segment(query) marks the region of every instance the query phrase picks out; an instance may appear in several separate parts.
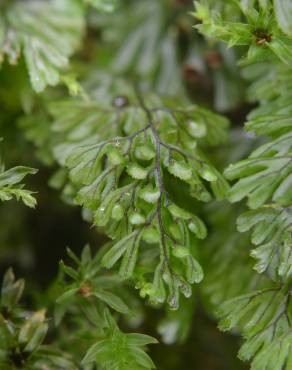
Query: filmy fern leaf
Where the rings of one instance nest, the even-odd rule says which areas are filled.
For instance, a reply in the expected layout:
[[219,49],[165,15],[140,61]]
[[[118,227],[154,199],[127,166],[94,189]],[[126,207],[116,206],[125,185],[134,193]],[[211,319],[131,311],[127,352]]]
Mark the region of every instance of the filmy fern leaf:
[[249,158],[230,166],[226,169],[225,173],[228,179],[233,180],[239,178],[239,181],[235,184],[230,192],[230,201],[237,201],[247,196],[248,198],[248,205],[252,208],[257,208],[270,200],[282,205],[290,204],[292,199],[291,189],[292,179],[292,159],[291,155],[292,137],[292,133],[288,132],[275,140],[261,146],[252,153]]
[[93,101],[72,101],[56,103],[51,108],[51,112],[56,118],[53,128],[62,138],[62,142],[55,150],[55,154],[60,163],[68,167],[71,179],[78,189],[76,202],[92,210],[94,224],[105,229],[106,233],[115,241],[103,258],[103,265],[111,267],[121,260],[120,273],[124,278],[132,277],[136,272],[135,267],[139,260],[139,253],[148,249],[152,251],[151,258],[155,272],[152,286],[147,280],[147,293],[153,301],[160,302],[164,301],[166,295],[164,284],[169,286],[169,301],[175,308],[178,304],[178,293],[181,289],[186,296],[191,294],[190,284],[202,280],[202,270],[192,253],[192,234],[198,238],[205,238],[206,228],[198,216],[177,204],[167,189],[166,177],[171,176],[184,185],[191,196],[201,201],[209,201],[213,195],[217,198],[224,196],[227,186],[226,182],[215,168],[209,164],[199,148],[200,142],[216,143],[225,139],[226,120],[202,108],[183,104],[175,109],[154,95],[145,100],[137,90],[126,86],[122,89],[129,95],[118,95],[113,99],[109,96]]
[[[139,78],[143,78],[159,92],[165,92],[171,90],[176,90],[181,86],[181,82],[179,78],[179,55],[177,41],[176,19],[172,22],[167,21],[171,13],[169,8],[164,1],[149,0],[147,3],[140,1],[129,2],[122,10],[115,15],[114,23],[117,28],[115,45],[119,45],[112,62],[113,69],[117,72],[136,74]],[[112,33],[108,28],[109,41]],[[166,60],[171,61],[167,64],[167,68],[161,67],[166,65]],[[131,17],[133,13],[137,14],[135,18]]]
[[213,215],[210,218],[211,223],[210,237],[206,241],[202,252],[205,263],[206,276],[203,282],[203,293],[215,308],[223,302],[240,295],[246,294],[251,292],[255,289],[262,289],[270,286],[270,280],[265,274],[259,275],[251,269],[255,262],[250,256],[251,243],[247,234],[236,233],[236,226],[234,223],[241,211],[241,206],[239,208],[225,204],[223,208],[221,203],[217,204],[206,205],[206,212]]
[[[260,370],[265,369],[270,370],[275,369],[288,370],[291,364],[291,294],[286,289],[272,288],[258,291],[238,297],[224,303],[221,308],[219,315],[223,317],[219,327],[223,330],[229,330],[237,325],[243,332],[245,342],[240,350],[239,355],[242,360],[252,360],[251,365],[251,370]],[[273,351],[268,354],[269,349]]]
[[48,85],[56,85],[60,79],[60,71],[68,66],[68,59],[77,48],[84,28],[83,9],[76,1],[67,0],[45,1],[38,1],[32,0],[23,2],[13,2],[4,7],[0,17],[0,63],[6,56],[10,64],[16,64],[21,54],[23,54],[25,59],[33,89],[38,92],[42,91]]
[[253,228],[251,239],[253,244],[254,244],[258,247],[251,252],[252,256],[258,260],[258,261],[254,268],[260,273],[269,270],[273,279],[277,279],[281,276],[281,280],[287,281],[291,278],[292,270],[292,241],[291,237],[292,225],[292,214],[291,207],[282,207],[273,205],[275,206],[267,206],[254,210],[243,213],[238,219],[238,227],[239,231],[244,232]]
[[265,136],[269,139],[252,152],[248,158],[231,165],[225,171],[226,178],[236,180],[229,192],[229,198],[233,203],[248,197],[247,205],[253,209],[241,214],[237,223],[239,231],[244,232],[251,230],[251,241],[257,247],[251,251],[251,256],[257,259],[255,268],[258,273],[265,274],[270,282],[268,288],[236,297],[224,303],[219,315],[223,317],[220,326],[223,331],[238,327],[246,340],[238,355],[244,360],[251,360],[251,370],[289,369],[292,365],[291,332],[291,221],[292,187],[291,146],[292,142],[290,105],[291,93],[291,39],[287,17],[290,11],[288,1],[254,1],[248,2],[242,1],[238,3],[246,17],[247,23],[242,23],[239,17],[233,22],[227,21],[204,5],[197,4],[197,16],[203,21],[203,25],[198,27],[207,35],[227,41],[230,45],[247,45],[248,51],[242,62],[249,65],[243,73],[252,81],[249,91],[249,100],[260,100],[260,105],[249,114],[246,129]]

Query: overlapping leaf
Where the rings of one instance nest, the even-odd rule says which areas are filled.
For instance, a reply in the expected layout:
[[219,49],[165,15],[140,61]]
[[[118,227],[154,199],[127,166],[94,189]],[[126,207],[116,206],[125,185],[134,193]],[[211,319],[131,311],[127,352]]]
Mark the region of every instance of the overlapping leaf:
[[261,206],[266,202],[270,200],[282,205],[289,205],[292,200],[292,135],[292,131],[284,134],[276,139],[261,146],[252,153],[249,158],[241,161],[228,167],[225,172],[228,179],[232,180],[239,179],[230,191],[230,200],[233,202],[238,201],[248,196],[248,205],[252,208],[257,208]]
[[264,275],[259,276],[252,268],[254,262],[250,255],[250,243],[247,235],[236,233],[236,226],[234,222],[240,213],[242,207],[236,207],[225,204],[216,204],[206,205],[206,212],[210,215],[211,228],[210,237],[206,241],[202,252],[205,263],[206,277],[203,282],[203,293],[208,299],[215,309],[225,301],[237,296],[251,292],[256,288],[259,289],[269,286],[269,279]]
[[[146,3],[142,1],[131,1],[119,12],[115,16],[114,23],[119,30],[115,35],[117,39],[118,47],[117,53],[113,59],[113,69],[119,72],[129,72],[134,73],[141,77],[146,77],[148,81],[160,92],[165,92],[171,90],[177,90],[181,85],[179,73],[179,59],[177,39],[176,18],[172,23],[168,22],[168,18],[170,14],[169,6],[166,7],[164,2],[150,0]],[[135,17],[130,16],[135,13]],[[112,24],[109,20],[108,24]]]
[[282,63],[260,63],[246,67],[243,71],[245,77],[251,82],[248,91],[248,99],[253,102],[260,100],[261,104],[250,112],[248,116],[248,120],[245,125],[246,129],[260,135],[264,135],[275,138],[292,130],[291,111],[291,96],[292,74],[291,67],[283,65]]
[[254,268],[260,273],[269,270],[273,279],[278,279],[280,276],[282,280],[289,281],[292,274],[292,211],[291,207],[284,208],[277,206],[266,206],[256,210],[252,210],[242,214],[238,220],[238,227],[239,231],[244,232],[251,229],[253,230],[251,238],[252,242],[258,247],[251,252],[252,256],[258,260],[258,261]]
[[13,2],[5,7],[0,17],[0,63],[6,56],[10,64],[16,64],[21,54],[23,53],[29,73],[32,86],[35,91],[40,92],[48,85],[55,85],[59,82],[61,70],[68,65],[68,59],[78,46],[82,35],[84,25],[83,18],[83,11],[77,2],[69,0],[43,1],[30,0],[23,2]]
[[[199,27],[206,35],[227,41],[230,45],[245,45],[249,47],[245,61],[261,63],[249,65],[243,73],[251,80],[248,97],[252,101],[260,101],[260,105],[249,114],[246,129],[267,136],[271,139],[252,152],[248,158],[228,167],[225,172],[227,179],[236,180],[229,193],[230,202],[236,202],[247,197],[248,206],[253,209],[244,213],[238,219],[238,231],[252,231],[251,242],[257,246],[250,255],[258,260],[255,268],[258,273],[266,273],[268,284],[268,288],[237,297],[223,304],[220,314],[223,318],[220,325],[221,329],[228,330],[237,327],[243,334],[245,342],[238,355],[244,360],[252,360],[251,370],[270,370],[275,369],[288,370],[291,366],[291,302],[290,298],[291,270],[291,242],[292,160],[291,111],[290,107],[291,93],[291,38],[289,38],[289,23],[286,17],[289,13],[289,7],[285,7],[287,13],[283,14],[283,2],[273,2],[261,1],[241,1],[240,5],[248,23],[241,23],[239,19],[227,20],[210,10],[208,6],[198,4],[197,15],[204,23]],[[271,51],[277,56],[278,60],[271,58]],[[280,286],[274,288],[273,281]],[[258,286],[257,278],[253,285]],[[274,63],[267,63],[270,59]]]
[[224,303],[219,313],[222,318],[220,325],[221,330],[229,330],[237,326],[243,331],[245,342],[242,346],[239,353],[240,358],[244,360],[252,360],[251,365],[251,370],[273,370],[277,369],[282,370],[288,370],[291,366],[292,353],[291,348],[291,294],[287,289],[283,288],[282,290],[276,287],[258,291],[238,297]]

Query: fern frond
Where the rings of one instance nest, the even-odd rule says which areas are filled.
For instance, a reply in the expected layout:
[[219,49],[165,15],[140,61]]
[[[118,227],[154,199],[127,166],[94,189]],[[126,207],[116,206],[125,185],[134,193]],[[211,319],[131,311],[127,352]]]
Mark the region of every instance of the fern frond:
[[181,289],[186,296],[191,294],[190,284],[202,280],[202,269],[192,254],[192,233],[198,238],[206,237],[206,229],[202,221],[192,212],[184,209],[172,197],[167,186],[167,177],[176,178],[191,196],[202,201],[209,201],[213,195],[219,199],[223,197],[227,188],[227,184],[218,171],[207,161],[199,148],[200,142],[215,143],[225,139],[226,120],[200,107],[180,105],[173,109],[170,104],[155,96],[150,96],[144,100],[139,92],[132,88],[124,87],[128,95],[119,95],[112,100],[111,95],[97,101],[74,101],[62,102],[52,105],[51,110],[56,119],[53,128],[62,137],[62,143],[54,149],[56,158],[63,165],[68,167],[71,181],[79,188],[75,201],[93,211],[93,221],[97,226],[102,227],[115,242],[103,259],[104,266],[111,267],[121,259],[120,274],[125,278],[130,278],[135,272],[135,267],[139,262],[139,252],[149,248],[153,262],[159,258],[161,262],[155,262],[155,270],[152,288],[147,290],[151,300],[158,302],[164,301],[166,293],[164,289],[165,282],[169,288],[169,301],[175,308],[178,304],[178,293]]
[[242,207],[235,207],[224,203],[224,205],[215,203],[206,206],[206,213],[211,216],[209,220],[211,222],[210,227],[210,237],[206,241],[202,253],[202,258],[204,262],[206,276],[202,284],[202,292],[210,302],[213,310],[226,301],[237,296],[249,293],[257,289],[262,289],[270,286],[270,278],[263,273],[260,277],[252,268],[254,261],[250,256],[250,250],[251,248],[248,235],[243,235],[236,232],[236,226],[234,222],[242,211]]
[[37,170],[32,168],[22,166],[18,166],[12,168],[8,170],[4,170],[4,168],[0,168],[0,200],[3,201],[11,200],[14,196],[17,200],[21,199],[26,206],[33,208],[36,206],[36,200],[32,194],[33,192],[22,188],[25,186],[21,182],[25,176],[29,174],[33,174],[37,173]]
[[[117,14],[114,22],[120,30],[116,33],[118,49],[112,61],[112,65],[114,70],[119,73],[130,73],[149,80],[160,93],[177,89],[181,87],[177,38],[176,19],[172,22],[167,21],[170,14],[169,7],[162,1],[149,0],[147,3],[139,1],[133,1],[128,3],[120,14]],[[133,13],[137,14],[135,18],[131,17]],[[167,65],[167,68],[162,67]]]
[[267,141],[252,152],[249,157],[229,166],[224,173],[229,180],[236,180],[229,193],[229,198],[233,203],[248,197],[247,205],[252,209],[242,214],[237,221],[239,231],[244,232],[251,230],[251,241],[257,247],[251,251],[251,256],[257,259],[255,270],[261,274],[265,273],[268,281],[267,288],[236,297],[224,303],[219,314],[223,319],[220,325],[221,330],[229,330],[236,327],[243,333],[245,341],[239,353],[240,359],[251,360],[251,370],[270,370],[275,369],[288,370],[291,366],[292,351],[291,346],[291,257],[292,245],[291,241],[292,167],[291,103],[291,85],[292,81],[291,68],[291,38],[287,16],[291,10],[287,1],[285,8],[287,13],[283,14],[283,6],[285,2],[275,1],[242,1],[238,3],[245,15],[246,24],[236,17],[233,23],[214,12],[207,6],[198,4],[197,15],[203,22],[203,26],[198,26],[206,35],[227,41],[230,45],[246,45],[249,49],[242,64],[248,64],[243,74],[252,82],[248,92],[250,101],[259,101],[260,105],[249,114],[246,126],[248,130],[267,137]]
[[144,349],[146,345],[157,343],[156,339],[145,334],[131,333],[126,334],[121,331],[112,317],[106,309],[104,313],[105,329],[105,334],[104,338],[98,341],[90,347],[82,361],[82,365],[94,364],[92,363],[99,364],[106,367],[108,370],[122,369],[145,370],[154,369],[155,366],[151,359],[147,354]]
[[269,270],[272,278],[277,280],[280,277],[282,281],[288,281],[292,275],[292,241],[291,237],[292,233],[292,211],[291,206],[286,208],[278,206],[266,206],[256,210],[252,210],[244,213],[238,218],[238,230],[242,232],[253,229],[251,239],[253,244],[254,244],[258,247],[251,252],[252,257],[256,258],[258,261],[254,268],[260,273]]
[[291,188],[292,180],[292,132],[288,132],[280,137],[257,148],[248,158],[230,166],[226,169],[225,174],[228,179],[233,180],[238,179],[237,183],[231,188],[229,197],[232,202],[238,201],[248,196],[248,205],[252,208],[257,208],[261,206],[266,202],[270,200],[282,205],[289,205],[292,200]]
[[[240,18],[233,21],[223,19],[219,12],[210,9],[209,5],[195,2],[197,8],[194,16],[203,22],[197,27],[202,33],[209,37],[222,40],[228,43],[229,48],[236,45],[248,46],[248,50],[246,56],[246,61],[250,63],[265,60],[275,56],[284,63],[289,66],[292,61],[292,55],[291,48],[292,42],[290,38],[281,31],[277,23],[278,17],[275,16],[274,8],[268,3],[259,1],[259,9],[257,9],[255,2],[249,2],[249,6],[241,6],[246,2],[237,1],[238,7],[242,7],[243,14],[246,18],[246,23],[241,22]],[[280,21],[281,26],[284,24]]]
[[83,8],[77,2],[69,0],[41,1],[31,0],[24,2],[13,2],[5,7],[0,17],[1,36],[0,39],[0,63],[6,57],[11,64],[16,64],[21,54],[23,54],[25,59],[33,89],[38,92],[42,91],[48,85],[56,85],[60,79],[60,71],[68,66],[69,58],[78,46],[83,32],[84,24]]
[[[221,330],[229,330],[237,326],[243,331],[245,342],[240,349],[239,356],[242,360],[252,360],[251,365],[251,370],[260,370],[265,369],[270,370],[279,369],[288,370],[291,365],[291,292],[287,289],[280,289],[276,287],[257,291],[238,297],[224,303],[221,308],[219,314],[222,318],[220,325]],[[269,349],[272,352],[268,353]]]

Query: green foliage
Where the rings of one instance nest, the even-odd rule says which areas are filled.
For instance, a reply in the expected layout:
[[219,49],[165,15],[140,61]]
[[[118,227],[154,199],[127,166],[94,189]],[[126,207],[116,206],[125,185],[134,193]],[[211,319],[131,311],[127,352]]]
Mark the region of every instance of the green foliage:
[[80,261],[72,251],[68,249],[68,253],[69,255],[77,265],[77,269],[67,266],[61,261],[61,271],[73,280],[73,282],[64,286],[64,292],[58,298],[56,302],[62,306],[56,311],[57,315],[57,323],[61,319],[60,314],[64,315],[65,310],[72,307],[72,304],[89,305],[89,301],[94,298],[98,301],[91,304],[94,306],[101,304],[99,311],[103,310],[102,302],[108,305],[108,306],[121,313],[129,313],[129,309],[120,297],[108,290],[118,285],[119,281],[115,276],[102,274],[99,254],[92,258],[89,246],[87,246],[83,249]]
[[[229,192],[229,201],[236,202],[248,197],[247,205],[252,209],[238,217],[237,225],[240,232],[252,231],[251,240],[256,247],[249,254],[258,261],[254,268],[258,273],[266,275],[270,281],[270,287],[239,296],[223,303],[219,315],[224,317],[219,326],[224,330],[229,330],[237,326],[243,333],[245,341],[239,353],[240,358],[251,361],[251,370],[272,369],[289,369],[291,365],[291,307],[290,303],[291,265],[291,192],[291,116],[290,112],[291,102],[291,56],[290,2],[280,1],[268,2],[243,1],[239,3],[248,23],[241,23],[239,18],[231,22],[212,12],[207,5],[198,4],[196,16],[203,21],[203,25],[199,27],[201,31],[209,36],[216,37],[228,42],[229,46],[238,45],[248,45],[248,51],[241,64],[250,64],[244,71],[245,76],[252,81],[249,91],[250,100],[260,100],[260,105],[249,114],[246,129],[267,137],[266,142],[254,150],[249,157],[229,166],[224,173],[229,180],[236,180]],[[275,59],[275,54],[279,59]]]
[[[156,339],[147,335],[132,333],[125,334],[118,327],[115,320],[110,313],[107,306],[117,312],[124,314],[132,314],[129,308],[119,296],[127,297],[129,304],[131,301],[123,288],[117,275],[109,274],[102,270],[100,261],[103,253],[102,250],[93,257],[88,244],[83,250],[80,259],[68,248],[68,254],[77,266],[77,270],[61,262],[60,268],[63,278],[67,276],[72,282],[69,283],[63,279],[61,295],[56,299],[55,319],[56,325],[60,325],[61,320],[66,320],[66,316],[70,315],[75,317],[77,311],[81,312],[87,318],[89,323],[94,324],[96,333],[88,343],[89,347],[81,363],[86,367],[94,363],[101,364],[100,368],[119,369],[125,369],[129,368],[138,369],[150,369],[155,367],[149,356],[144,351],[145,345],[153,343],[157,343]],[[80,328],[81,334],[85,330],[89,328]]]
[[284,208],[279,206],[273,205],[275,206],[267,206],[246,212],[238,218],[238,227],[239,231],[244,232],[253,228],[253,230],[251,238],[254,245],[259,246],[251,252],[252,257],[256,258],[258,261],[255,268],[259,273],[262,273],[268,269],[275,280],[289,281],[291,277],[291,250],[292,246],[291,233],[292,218],[291,207]]
[[132,333],[126,334],[121,332],[113,318],[109,314],[107,310],[104,312],[105,318],[106,328],[105,330],[106,334],[104,338],[91,346],[82,361],[85,364],[95,362],[102,365],[101,369],[118,369],[125,370],[130,368],[134,370],[138,370],[151,369],[156,368],[150,358],[145,352],[143,348],[147,345],[157,343],[155,339],[147,335],[136,333]]
[[157,329],[160,335],[161,335],[161,339],[164,343],[169,345],[177,343],[184,344],[190,334],[191,329],[194,310],[195,309],[196,299],[194,293],[191,298],[182,297],[179,309],[176,310],[166,309],[165,317],[160,321]]
[[[27,174],[36,174],[35,165],[41,168],[39,181],[40,215],[44,212],[52,224],[61,222],[61,228],[90,242],[92,249],[87,245],[78,252],[60,250],[53,260],[62,256],[58,275],[42,293],[35,283],[23,301],[31,309],[27,311],[20,302],[25,281],[15,279],[11,268],[4,275],[0,305],[0,369],[145,370],[155,368],[145,346],[158,342],[152,336],[133,332],[157,330],[165,344],[183,344],[192,333],[194,313],[205,311],[210,317],[219,317],[219,329],[241,334],[244,340],[238,357],[251,363],[251,370],[292,370],[291,292],[292,272],[292,8],[290,0],[204,0],[195,2],[195,12],[190,15],[191,5],[187,0],[129,0],[125,1],[97,0],[0,1],[0,74],[1,134],[10,148],[5,155],[8,165],[25,160],[28,165],[0,169],[0,203],[15,198],[33,209],[36,205],[34,193],[24,188],[23,180]],[[83,219],[71,224],[68,215],[74,206],[80,206]],[[66,205],[58,205],[58,221],[52,219],[56,192]],[[53,192],[47,191],[43,184],[48,172]],[[3,219],[14,202],[7,202],[0,215]],[[165,369],[163,360],[153,352],[158,368]],[[25,270],[30,262],[17,264],[20,254],[15,259],[17,266]],[[53,245],[59,237],[52,232],[48,241]],[[88,223],[94,227],[92,233],[82,233]],[[6,244],[6,236],[0,235],[0,244]],[[245,120],[246,135],[239,126]],[[40,254],[50,257],[48,251],[42,250]],[[186,351],[179,349],[182,359]],[[229,127],[230,120],[238,127]],[[67,243],[67,235],[61,241]]]
[[113,11],[115,6],[117,2],[116,0],[84,0],[85,3],[89,4],[95,8],[103,11],[109,12]]
[[60,70],[64,68],[68,65],[68,58],[78,47],[84,26],[82,13],[83,11],[77,1],[71,0],[39,1],[33,0],[22,2],[13,2],[1,6],[4,8],[0,18],[0,63],[7,57],[9,63],[16,64],[22,52],[25,59],[33,89],[38,92],[42,91],[48,85],[56,85],[60,79]]
[[277,287],[264,290],[258,291],[242,296],[237,297],[223,304],[220,314],[224,317],[219,325],[222,330],[229,330],[236,325],[240,326],[245,337],[245,341],[239,353],[240,358],[244,360],[249,360],[253,358],[251,366],[255,370],[266,369],[288,369],[291,365],[291,302],[286,290],[281,290]]
[[291,164],[291,133],[288,133],[275,140],[261,146],[252,153],[249,158],[230,166],[225,172],[228,179],[232,180],[240,178],[230,192],[230,201],[237,201],[248,196],[248,205],[252,208],[257,208],[270,200],[279,204],[284,205],[290,204],[292,199],[291,194],[292,169]]
[[292,13],[292,5],[290,1],[284,0],[274,0],[274,5],[276,17],[278,23],[280,28],[282,29],[282,31],[290,36],[292,36],[292,23],[291,19]]
[[252,269],[254,262],[250,255],[250,244],[248,236],[236,233],[236,226],[234,222],[242,210],[242,207],[232,207],[225,203],[223,212],[221,203],[208,206],[206,212],[212,215],[210,218],[211,224],[210,238],[206,243],[203,253],[205,270],[206,277],[203,282],[203,291],[206,300],[210,301],[212,308],[216,310],[220,304],[234,297],[252,292],[255,286],[259,289],[269,287],[270,283],[269,280],[265,274],[259,275]]
[[[103,302],[119,312],[128,313],[128,308],[119,297],[107,290],[118,281],[112,276],[104,276],[94,277],[100,266],[96,257],[92,259],[88,245],[83,250],[80,261],[72,251],[67,252],[79,266],[79,272],[61,263],[61,270],[77,282],[66,286],[66,291],[57,299],[57,305],[62,304],[75,294],[81,298],[89,300],[93,296],[101,301],[99,308],[95,311],[96,305],[83,304],[84,313],[92,315],[92,322],[99,325],[98,335],[99,340],[90,346],[82,361],[84,367],[94,362],[103,364],[101,368],[120,369],[153,369],[154,365],[150,358],[144,351],[146,344],[157,343],[156,339],[147,335],[132,333],[124,334],[118,327],[110,312],[102,306]],[[24,279],[15,280],[13,272],[10,268],[4,276],[1,293],[0,310],[1,339],[0,352],[0,363],[1,367],[9,366],[9,368],[39,369],[48,366],[53,369],[67,369],[74,370],[78,368],[72,358],[64,352],[56,349],[53,345],[43,344],[49,328],[44,309],[33,312],[29,312],[22,308],[19,302],[24,290]],[[71,298],[70,303],[71,309],[74,302]],[[73,284],[78,285],[77,289],[72,288]],[[60,317],[55,324],[60,325]],[[102,289],[95,286],[102,285]]]
[[[210,37],[217,38],[227,42],[229,47],[236,45],[246,45],[249,47],[246,57],[246,62],[253,63],[258,61],[262,61],[273,56],[277,57],[284,63],[288,65],[291,64],[291,39],[279,29],[279,25],[285,32],[287,29],[287,23],[284,27],[283,17],[280,16],[279,11],[280,6],[276,7],[277,11],[277,17],[275,17],[274,9],[269,1],[259,1],[259,9],[255,8],[254,2],[236,1],[237,5],[241,8],[246,18],[247,23],[239,22],[240,18],[236,21],[225,21],[217,11],[213,12],[207,4],[197,2],[197,11],[193,14],[204,23],[198,26],[199,30]],[[276,4],[283,1],[275,1]]]
[[76,368],[69,355],[61,351],[50,345],[42,344],[48,332],[48,325],[44,309],[34,312],[29,312],[25,310],[19,305],[19,301],[22,295],[24,287],[24,279],[16,280],[11,269],[9,269],[4,276],[1,290],[0,313],[0,323],[1,327],[0,338],[0,364],[1,368],[17,369],[20,368],[35,370],[48,366],[53,369],[67,369],[74,370]]
[[[115,23],[117,30],[114,36],[117,40],[119,46],[112,62],[113,69],[119,73],[134,73],[141,78],[146,78],[147,84],[153,85],[156,90],[160,92],[166,92],[170,89],[176,89],[182,85],[178,75],[179,69],[179,54],[177,46],[177,32],[174,25],[180,19],[175,18],[173,22],[168,22],[169,14],[169,10],[164,1],[159,1],[151,0],[146,3],[141,1],[135,2],[128,2],[122,11],[117,13]],[[130,16],[135,12],[135,17]],[[162,67],[167,65],[167,68]]]
[[207,161],[199,148],[200,142],[216,144],[225,140],[227,123],[225,119],[200,107],[182,104],[174,109],[156,96],[150,96],[144,101],[140,92],[121,82],[113,85],[112,89],[117,93],[119,88],[128,91],[128,95],[118,95],[111,101],[109,96],[99,97],[99,102],[89,101],[67,101],[53,104],[50,110],[56,119],[52,128],[62,136],[62,143],[54,148],[54,152],[61,165],[66,165],[69,170],[69,175],[77,190],[76,202],[91,210],[94,224],[105,229],[106,233],[114,240],[114,244],[103,257],[102,262],[109,269],[121,259],[120,275],[127,279],[137,272],[135,268],[139,255],[148,249],[154,262],[159,255],[160,261],[153,266],[153,282],[150,286],[146,280],[147,294],[153,302],[164,302],[166,294],[164,284],[169,287],[168,300],[171,306],[177,307],[179,289],[188,297],[191,293],[190,284],[201,281],[203,276],[202,269],[194,257],[192,250],[192,234],[199,239],[206,237],[206,228],[202,221],[193,212],[189,212],[180,207],[168,191],[166,181],[167,174],[176,177],[180,183],[185,183],[191,196],[205,202],[212,199],[212,194],[219,199],[223,197],[227,188],[227,183],[216,169]]
[[14,196],[17,200],[21,199],[26,206],[33,208],[36,206],[36,200],[33,195],[33,192],[22,188],[25,186],[21,182],[26,175],[30,174],[34,174],[38,171],[32,168],[21,166],[17,166],[6,171],[3,165],[0,170],[0,200],[3,201],[11,200]]

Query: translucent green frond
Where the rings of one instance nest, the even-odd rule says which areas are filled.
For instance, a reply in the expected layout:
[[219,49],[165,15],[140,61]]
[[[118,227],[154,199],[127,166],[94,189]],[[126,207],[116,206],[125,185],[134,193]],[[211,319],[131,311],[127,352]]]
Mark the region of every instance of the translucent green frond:
[[248,196],[248,205],[252,208],[257,208],[263,205],[265,202],[272,201],[282,205],[289,205],[292,200],[291,183],[292,185],[292,132],[288,132],[275,140],[261,146],[252,153],[249,158],[241,161],[235,164],[230,165],[225,171],[226,177],[231,180],[238,180],[229,192],[229,199],[233,202],[238,201]]
[[260,273],[262,273],[268,269],[273,279],[285,281],[289,281],[292,275],[292,211],[291,207],[284,208],[277,206],[266,206],[256,210],[252,210],[244,213],[238,218],[238,227],[239,231],[244,232],[251,229],[253,230],[251,237],[252,243],[256,245],[256,249],[252,250],[251,255],[258,260],[258,261],[254,268]]
[[242,210],[242,207],[235,207],[224,203],[223,207],[221,203],[216,204],[206,205],[206,213],[213,215],[210,217],[211,225],[210,237],[206,241],[202,250],[203,260],[205,262],[206,276],[203,282],[203,293],[211,304],[213,310],[226,301],[239,295],[246,294],[253,291],[255,288],[260,289],[265,288],[270,286],[270,278],[264,274],[259,276],[257,272],[251,270],[255,262],[250,256],[251,246],[248,235],[240,234],[236,232],[236,226],[234,222]]
[[104,266],[111,267],[121,260],[119,273],[125,278],[134,277],[140,254],[149,249],[154,264],[152,268],[153,286],[146,292],[154,302],[163,302],[166,296],[164,285],[169,287],[168,299],[171,305],[177,307],[179,289],[187,296],[191,294],[190,284],[201,281],[203,275],[201,267],[194,257],[192,250],[192,237],[203,239],[206,235],[206,228],[200,218],[191,210],[187,211],[177,203],[167,189],[167,177],[173,177],[184,186],[189,195],[201,201],[207,202],[213,197],[221,199],[229,187],[218,171],[206,160],[199,147],[205,143],[217,143],[225,140],[226,120],[219,116],[199,107],[184,104],[178,105],[173,110],[172,105],[155,96],[150,96],[144,100],[135,90],[126,86],[122,91],[127,91],[128,95],[107,96],[96,101],[74,101],[60,102],[52,105],[51,112],[56,119],[52,129],[62,137],[62,143],[55,148],[55,158],[68,168],[71,180],[78,189],[76,202],[92,210],[94,224],[102,228],[115,242],[102,259]]
[[44,1],[31,0],[23,2],[12,2],[5,8],[0,17],[0,62],[7,58],[10,64],[16,64],[22,53],[25,59],[31,82],[33,89],[38,92],[42,91],[48,85],[56,85],[60,79],[60,71],[68,66],[69,58],[79,45],[80,39],[83,32],[84,24],[83,9],[79,6],[77,1],[66,0]]
[[286,289],[281,290],[277,288],[264,289],[252,293],[237,297],[223,304],[219,313],[222,318],[220,325],[221,330],[229,330],[235,327],[239,327],[243,332],[245,341],[239,352],[239,357],[243,360],[251,360],[251,370],[273,370],[277,369],[282,370],[288,370],[291,365],[291,305],[290,294]]

